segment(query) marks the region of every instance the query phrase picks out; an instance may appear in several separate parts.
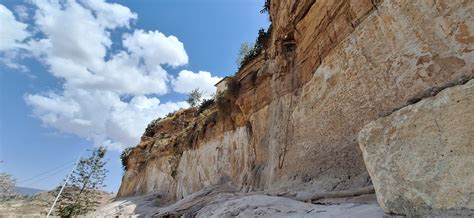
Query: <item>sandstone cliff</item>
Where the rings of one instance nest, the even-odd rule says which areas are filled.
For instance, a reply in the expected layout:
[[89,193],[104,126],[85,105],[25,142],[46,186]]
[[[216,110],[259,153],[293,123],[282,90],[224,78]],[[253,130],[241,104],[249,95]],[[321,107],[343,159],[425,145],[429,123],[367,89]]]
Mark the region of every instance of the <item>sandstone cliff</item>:
[[423,93],[436,87],[442,87],[461,78],[473,76],[474,4],[470,0],[448,1],[377,1],[364,0],[324,1],[307,0],[299,1],[285,1],[271,0],[270,5],[272,31],[265,50],[257,57],[242,67],[234,78],[238,85],[237,93],[226,100],[230,109],[224,114],[217,103],[200,114],[194,109],[179,111],[175,115],[150,124],[141,141],[132,151],[127,160],[127,168],[118,195],[120,197],[144,194],[158,191],[166,198],[178,200],[209,186],[228,182],[241,191],[275,190],[308,191],[318,192],[359,188],[372,185],[358,143],[358,133],[366,124],[408,104]]

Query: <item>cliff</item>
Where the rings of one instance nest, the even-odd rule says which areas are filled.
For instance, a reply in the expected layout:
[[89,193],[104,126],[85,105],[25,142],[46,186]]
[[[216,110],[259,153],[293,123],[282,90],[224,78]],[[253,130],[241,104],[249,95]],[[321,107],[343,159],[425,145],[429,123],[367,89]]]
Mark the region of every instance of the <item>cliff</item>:
[[192,109],[180,111],[171,116],[151,123],[140,141],[127,158],[127,168],[117,197],[121,197],[159,192],[164,199],[178,200],[209,186],[227,183],[243,192],[259,191],[296,192],[304,191],[321,192],[354,189],[370,186],[372,182],[367,171],[358,141],[358,133],[367,123],[389,115],[393,111],[413,103],[413,99],[424,98],[423,93],[438,87],[444,87],[457,80],[474,76],[473,58],[473,1],[377,1],[365,0],[323,1],[308,0],[298,1],[284,1],[272,0],[269,5],[272,24],[271,32],[263,53],[244,65],[234,77],[224,96],[213,105],[202,112]]

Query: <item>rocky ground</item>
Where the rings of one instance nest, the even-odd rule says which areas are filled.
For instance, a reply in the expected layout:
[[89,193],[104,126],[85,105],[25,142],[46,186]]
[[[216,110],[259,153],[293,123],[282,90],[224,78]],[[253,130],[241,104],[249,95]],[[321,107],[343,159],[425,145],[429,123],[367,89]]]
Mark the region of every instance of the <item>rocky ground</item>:
[[[15,217],[15,218],[22,217],[45,217],[49,210],[54,200],[54,196],[49,192],[44,192],[31,196],[18,196],[9,200],[3,201],[0,202],[0,218]],[[105,204],[111,202],[115,194],[106,192],[101,192],[101,201]]]
[[262,217],[390,217],[378,205],[374,194],[369,194],[352,197],[334,198],[322,199],[312,203],[307,203],[300,201],[294,200],[287,196],[271,196],[279,192],[252,192],[246,193],[240,192],[229,185],[220,185],[218,186],[212,186],[190,195],[174,203],[167,203],[167,199],[163,199],[159,193],[154,193],[140,196],[123,198],[116,201],[101,208],[95,212],[88,215],[94,217],[122,216],[153,217],[174,216],[195,217],[253,217],[257,216]]
[[21,196],[5,201],[0,202],[0,217],[9,217],[15,215],[15,217],[19,216],[30,217],[39,217],[43,216],[47,213],[49,208],[54,200],[53,196],[46,192],[41,193],[31,196]]

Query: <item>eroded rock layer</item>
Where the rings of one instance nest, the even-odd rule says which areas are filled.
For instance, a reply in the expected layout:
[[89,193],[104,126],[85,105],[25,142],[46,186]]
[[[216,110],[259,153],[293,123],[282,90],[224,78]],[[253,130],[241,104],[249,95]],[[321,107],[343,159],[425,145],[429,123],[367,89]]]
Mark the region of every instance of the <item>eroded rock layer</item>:
[[201,114],[192,109],[179,112],[172,117],[151,124],[138,146],[129,154],[127,169],[118,196],[127,196],[159,191],[175,199],[180,199],[206,186],[228,182],[242,190],[264,190],[291,187],[303,187],[318,191],[326,191],[365,187],[371,183],[357,141],[358,133],[364,125],[401,107],[421,93],[434,87],[441,87],[461,77],[473,75],[474,7],[472,1],[372,1],[368,0],[322,1],[307,0],[301,1],[284,1],[272,0],[270,6],[272,22],[272,31],[265,51],[251,62],[242,67],[235,77],[240,87],[237,94],[229,99],[230,109],[225,115],[215,105]]

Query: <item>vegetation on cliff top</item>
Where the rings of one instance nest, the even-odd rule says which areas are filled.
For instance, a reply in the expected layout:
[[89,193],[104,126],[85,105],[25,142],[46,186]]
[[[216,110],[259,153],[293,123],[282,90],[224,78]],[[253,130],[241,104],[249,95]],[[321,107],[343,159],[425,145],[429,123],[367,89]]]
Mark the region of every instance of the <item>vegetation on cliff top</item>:
[[[264,28],[259,29],[257,38],[255,43],[248,43],[246,42],[242,43],[239,52],[236,62],[239,67],[239,70],[259,55],[267,48],[267,43],[270,37],[272,29],[272,24],[265,30]],[[270,0],[266,0],[260,13],[268,13],[268,19],[271,24],[270,7]]]
[[[266,30],[263,28],[259,29],[258,34],[258,36],[254,44],[242,43],[241,47],[237,61],[238,62],[240,63],[239,68],[239,70],[247,64],[249,63],[266,49],[268,40],[270,36],[272,27],[270,24],[270,27]],[[253,47],[250,46],[253,45]]]
[[194,107],[198,105],[201,100],[203,92],[198,89],[200,88],[195,88],[197,89],[193,89],[188,95],[188,99],[187,97],[186,101],[191,107]]

